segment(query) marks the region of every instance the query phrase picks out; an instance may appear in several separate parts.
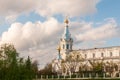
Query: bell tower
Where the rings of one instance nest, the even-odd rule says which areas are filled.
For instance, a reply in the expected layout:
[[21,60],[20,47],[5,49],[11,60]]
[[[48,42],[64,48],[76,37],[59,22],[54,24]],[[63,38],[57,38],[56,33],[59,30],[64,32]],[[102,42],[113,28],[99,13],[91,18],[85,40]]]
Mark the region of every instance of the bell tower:
[[69,21],[67,17],[64,21],[65,26],[64,27],[64,32],[60,40],[59,46],[60,48],[60,55],[58,55],[62,57],[60,58],[65,60],[66,59],[66,55],[70,53],[69,52],[73,51],[72,50],[73,40],[71,37],[71,35],[69,31],[69,24],[68,26],[69,22]]

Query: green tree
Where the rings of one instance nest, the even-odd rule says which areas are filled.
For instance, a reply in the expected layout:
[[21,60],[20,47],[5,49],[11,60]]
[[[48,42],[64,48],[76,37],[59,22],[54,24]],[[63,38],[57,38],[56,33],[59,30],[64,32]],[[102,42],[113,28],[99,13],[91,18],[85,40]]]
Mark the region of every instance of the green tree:
[[1,68],[4,75],[5,76],[1,76],[4,77],[1,79],[11,80],[16,79],[17,75],[15,71],[17,71],[17,58],[18,52],[17,54],[16,50],[13,45],[5,44],[3,44],[0,49],[1,60],[2,64],[2,68]]
[[32,80],[32,67],[31,69],[32,65],[31,67],[31,61],[29,55],[28,58],[27,58],[25,67],[26,69],[26,80]]
[[[15,48],[14,49],[14,45],[8,44],[3,44],[0,48],[0,80],[33,80],[31,79],[35,78],[35,70],[34,72],[35,66],[34,68],[31,62],[30,57],[27,58],[27,60],[22,59],[24,58],[19,58],[18,54]],[[37,65],[36,67],[36,72],[37,70]]]

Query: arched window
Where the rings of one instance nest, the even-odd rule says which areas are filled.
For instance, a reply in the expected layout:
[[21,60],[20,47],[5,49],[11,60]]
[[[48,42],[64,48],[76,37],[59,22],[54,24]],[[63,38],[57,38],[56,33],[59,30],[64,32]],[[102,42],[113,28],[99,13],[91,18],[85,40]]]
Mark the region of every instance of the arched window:
[[66,44],[66,49],[69,49],[69,44]]
[[101,57],[104,57],[104,55],[105,54],[101,53]]
[[112,52],[110,52],[110,57],[113,56]]

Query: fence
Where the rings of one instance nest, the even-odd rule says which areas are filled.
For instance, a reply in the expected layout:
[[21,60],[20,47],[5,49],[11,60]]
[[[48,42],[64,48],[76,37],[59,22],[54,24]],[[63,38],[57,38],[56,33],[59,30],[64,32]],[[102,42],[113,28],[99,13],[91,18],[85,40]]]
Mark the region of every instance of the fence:
[[84,73],[86,74],[81,74],[67,75],[62,76],[60,75],[41,75],[40,74],[39,79],[36,77],[37,78],[33,80],[38,80],[49,79],[49,80],[52,79],[61,79],[59,80],[66,79],[80,79],[84,80],[89,79],[97,79],[95,80],[100,79],[109,79],[107,80],[112,79],[116,79],[120,80],[120,74],[119,72],[118,76],[113,76],[112,74],[108,75],[105,73],[101,74],[97,73],[92,74],[94,73],[90,74],[92,73]]

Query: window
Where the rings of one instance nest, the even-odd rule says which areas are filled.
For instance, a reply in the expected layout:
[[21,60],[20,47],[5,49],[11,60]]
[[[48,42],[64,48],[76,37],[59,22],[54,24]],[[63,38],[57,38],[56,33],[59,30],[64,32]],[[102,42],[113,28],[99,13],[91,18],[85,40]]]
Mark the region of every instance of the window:
[[85,58],[87,58],[87,54],[85,54]]
[[105,54],[101,53],[101,57],[104,57],[104,55]]
[[66,47],[66,49],[69,49],[69,44],[67,44]]
[[110,57],[113,56],[111,51],[110,53]]
[[93,58],[95,58],[95,54],[93,52]]

